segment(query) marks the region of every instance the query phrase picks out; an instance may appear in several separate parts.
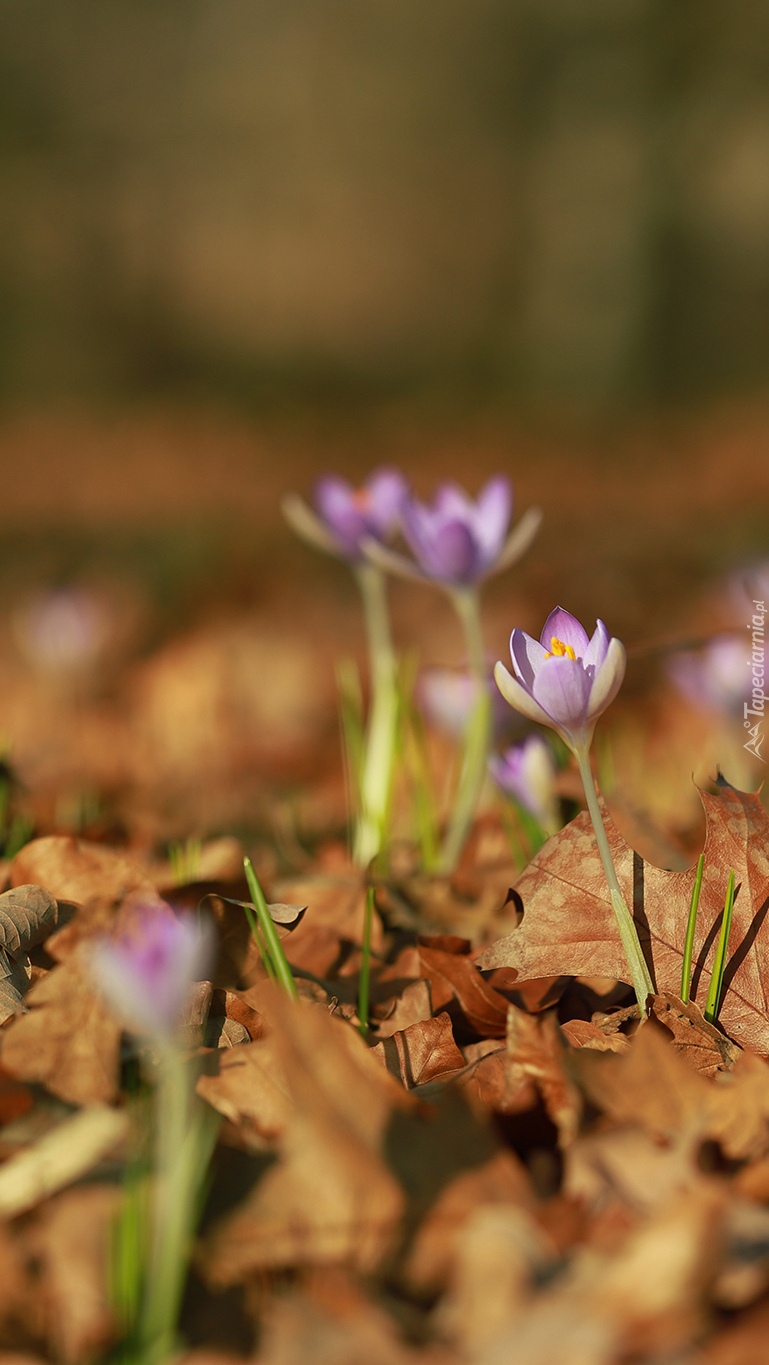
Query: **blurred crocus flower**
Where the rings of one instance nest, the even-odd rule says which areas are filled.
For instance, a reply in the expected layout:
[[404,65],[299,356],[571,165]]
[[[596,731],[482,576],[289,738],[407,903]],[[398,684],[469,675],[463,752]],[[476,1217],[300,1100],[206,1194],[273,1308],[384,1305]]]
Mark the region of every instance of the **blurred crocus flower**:
[[364,547],[374,563],[401,576],[437,582],[454,589],[468,587],[514,563],[528,549],[540,525],[541,515],[538,509],[529,509],[509,533],[512,504],[511,482],[504,476],[497,476],[488,481],[475,501],[455,483],[440,484],[431,505],[421,503],[410,493],[404,497],[400,510],[401,531],[414,557],[410,558],[368,540]]
[[668,673],[674,683],[689,700],[702,709],[730,714],[742,719],[743,705],[749,693],[750,675],[747,666],[748,643],[733,634],[725,633],[714,637],[700,650],[681,651],[671,656],[668,662]]
[[15,635],[24,655],[37,667],[54,672],[78,670],[92,664],[103,648],[108,632],[108,625],[102,603],[86,588],[70,587],[49,590],[36,596],[16,613],[13,622]]
[[204,978],[213,954],[213,930],[207,921],[200,922],[190,915],[174,915],[159,908],[146,907],[138,913],[135,921],[122,937],[102,940],[94,944],[92,970],[103,995],[114,1011],[131,1031],[162,1043],[172,1039],[179,1025],[181,1013],[192,983]]
[[[479,681],[472,673],[436,667],[421,671],[416,685],[416,696],[426,718],[430,723],[453,739],[458,740],[464,736],[471,719],[479,690]],[[492,729],[495,734],[505,731],[510,732],[508,721],[510,712],[494,683],[489,680],[492,709]]]
[[510,705],[530,719],[555,729],[573,751],[587,753],[597,718],[610,704],[618,692],[624,676],[626,660],[624,648],[619,639],[611,638],[603,622],[598,620],[592,638],[570,612],[558,607],[548,617],[539,642],[517,627],[512,631],[510,646],[514,677],[500,661],[495,666],[494,675],[500,691]]
[[282,505],[285,516],[296,532],[316,547],[336,556],[355,562],[363,560],[362,541],[372,539],[376,541],[390,537],[398,527],[401,506],[407,491],[405,477],[395,468],[381,467],[374,471],[360,487],[354,488],[347,480],[332,474],[322,476],[316,482],[314,492],[314,510],[297,495],[292,494],[284,498]]
[[521,742],[510,747],[502,754],[491,755],[489,767],[495,781],[502,791],[513,798],[538,821],[544,831],[551,835],[559,828],[558,807],[555,787],[556,767],[550,746],[542,736],[533,734]]

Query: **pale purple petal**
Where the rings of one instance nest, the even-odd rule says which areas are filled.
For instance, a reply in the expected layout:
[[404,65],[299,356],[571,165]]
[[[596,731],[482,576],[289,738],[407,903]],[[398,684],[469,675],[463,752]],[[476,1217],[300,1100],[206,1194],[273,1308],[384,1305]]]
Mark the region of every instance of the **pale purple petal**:
[[589,697],[587,719],[592,721],[607,708],[617,695],[625,674],[626,658],[624,647],[616,637],[610,641],[605,660],[597,672],[593,681]]
[[577,619],[571,613],[557,606],[547,618],[540,639],[544,649],[549,653],[552,649],[552,640],[556,639],[565,645],[571,646],[578,660],[583,658],[589,644],[589,636]]
[[336,539],[341,552],[349,557],[358,557],[360,541],[368,529],[365,518],[355,504],[355,490],[346,480],[334,475],[326,475],[317,480],[314,492],[314,500],[317,510]]
[[456,582],[466,582],[475,578],[479,565],[479,557],[476,543],[468,526],[456,521],[443,525],[436,536],[431,551],[436,571],[444,578]]
[[510,643],[511,658],[515,672],[520,682],[530,691],[537,671],[545,661],[546,651],[542,644],[534,639],[525,632],[519,628],[515,628],[512,633]]
[[591,689],[591,681],[579,661],[563,656],[556,656],[545,660],[534,680],[532,695],[559,728],[570,729],[583,726]]
[[473,517],[474,531],[480,547],[485,567],[494,562],[500,553],[506,537],[512,509],[512,489],[509,479],[504,476],[496,476],[487,483],[479,495]]
[[609,633],[604,623],[599,619],[596,624],[596,629],[583,656],[583,664],[586,669],[594,665],[596,674],[603,664],[609,649],[610,639]]
[[495,780],[501,789],[513,797],[526,809],[545,825],[551,826],[556,815],[554,782],[556,769],[550,747],[540,735],[533,734],[523,741],[511,747],[502,755],[492,755],[489,761],[489,767]]
[[509,705],[532,721],[552,727],[552,718],[511,674],[499,660],[494,667],[494,678],[500,692]]
[[142,911],[126,933],[117,938],[100,940],[92,946],[92,970],[104,996],[115,1012],[132,1031],[157,1038],[170,1037],[178,1024],[181,1010],[192,982],[203,977],[212,954],[212,931],[208,922],[199,923],[189,915],[174,916],[170,911],[148,908]]
[[439,485],[434,496],[431,510],[433,515],[438,522],[448,519],[469,520],[475,509],[473,501],[467,493],[458,485],[449,482]]
[[395,529],[400,519],[401,506],[408,491],[407,481],[401,472],[394,468],[382,467],[373,473],[366,482],[365,487],[369,494],[369,505],[367,518],[369,533],[381,537],[390,535]]

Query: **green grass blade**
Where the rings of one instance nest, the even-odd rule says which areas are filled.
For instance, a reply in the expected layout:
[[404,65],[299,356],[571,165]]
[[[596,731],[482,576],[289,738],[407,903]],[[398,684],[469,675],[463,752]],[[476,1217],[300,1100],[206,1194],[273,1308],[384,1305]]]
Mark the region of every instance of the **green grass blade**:
[[291,999],[298,1000],[298,994],[294,978],[284,952],[262,890],[251,863],[250,859],[246,857],[244,861],[245,874],[259,926],[264,938],[266,952],[271,961],[275,976]]
[[251,907],[244,904],[243,907],[255,942],[260,954],[262,962],[269,979],[276,981],[276,974],[262,934]]
[[721,930],[708,993],[704,1015],[706,1020],[711,1023],[715,1022],[718,1012],[723,981],[735,890],[735,872],[731,869],[727,890]]
[[369,1011],[370,979],[371,937],[374,903],[374,887],[369,887],[367,891],[364,925],[361,968],[359,986],[358,1013],[360,1022],[359,1027],[362,1036],[367,1039],[369,1027],[368,1018]]
[[699,858],[687,925],[682,972],[681,999],[684,1003],[688,1003],[690,996],[691,970],[695,928],[704,868],[704,852]]

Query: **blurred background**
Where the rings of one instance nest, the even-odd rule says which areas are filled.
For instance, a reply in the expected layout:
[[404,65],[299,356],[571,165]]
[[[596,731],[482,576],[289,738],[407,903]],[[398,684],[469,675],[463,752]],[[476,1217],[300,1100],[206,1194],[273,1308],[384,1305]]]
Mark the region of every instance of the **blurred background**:
[[[518,506],[542,505],[544,529],[523,564],[490,585],[486,600],[489,649],[500,655],[513,624],[537,631],[556,599],[591,623],[599,614],[627,643],[631,661],[609,766],[636,813],[685,843],[697,839],[694,785],[731,754],[736,781],[760,780],[759,763],[745,770],[731,701],[671,681],[670,653],[706,641],[714,632],[745,631],[746,595],[769,551],[769,2],[712,0],[279,0],[2,0],[0,59],[0,508],[0,737],[21,783],[12,800],[38,830],[86,830],[153,846],[169,839],[255,829],[298,846],[339,825],[343,809],[333,659],[363,651],[355,591],[343,567],[296,543],[280,517],[279,498],[330,468],[359,480],[380,462],[400,464],[424,496],[440,478],[455,477],[473,492],[497,469],[512,475]],[[443,599],[424,588],[392,587],[398,639],[426,664],[462,664],[457,628]]]

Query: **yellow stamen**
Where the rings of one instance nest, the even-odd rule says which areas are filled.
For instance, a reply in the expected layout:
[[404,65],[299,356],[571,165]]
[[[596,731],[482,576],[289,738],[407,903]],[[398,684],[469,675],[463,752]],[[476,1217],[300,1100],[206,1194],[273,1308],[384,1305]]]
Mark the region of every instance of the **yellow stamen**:
[[558,656],[559,657],[566,657],[572,660],[576,661],[575,653],[572,646],[564,643],[555,637],[551,637],[551,652],[546,654],[546,658]]

